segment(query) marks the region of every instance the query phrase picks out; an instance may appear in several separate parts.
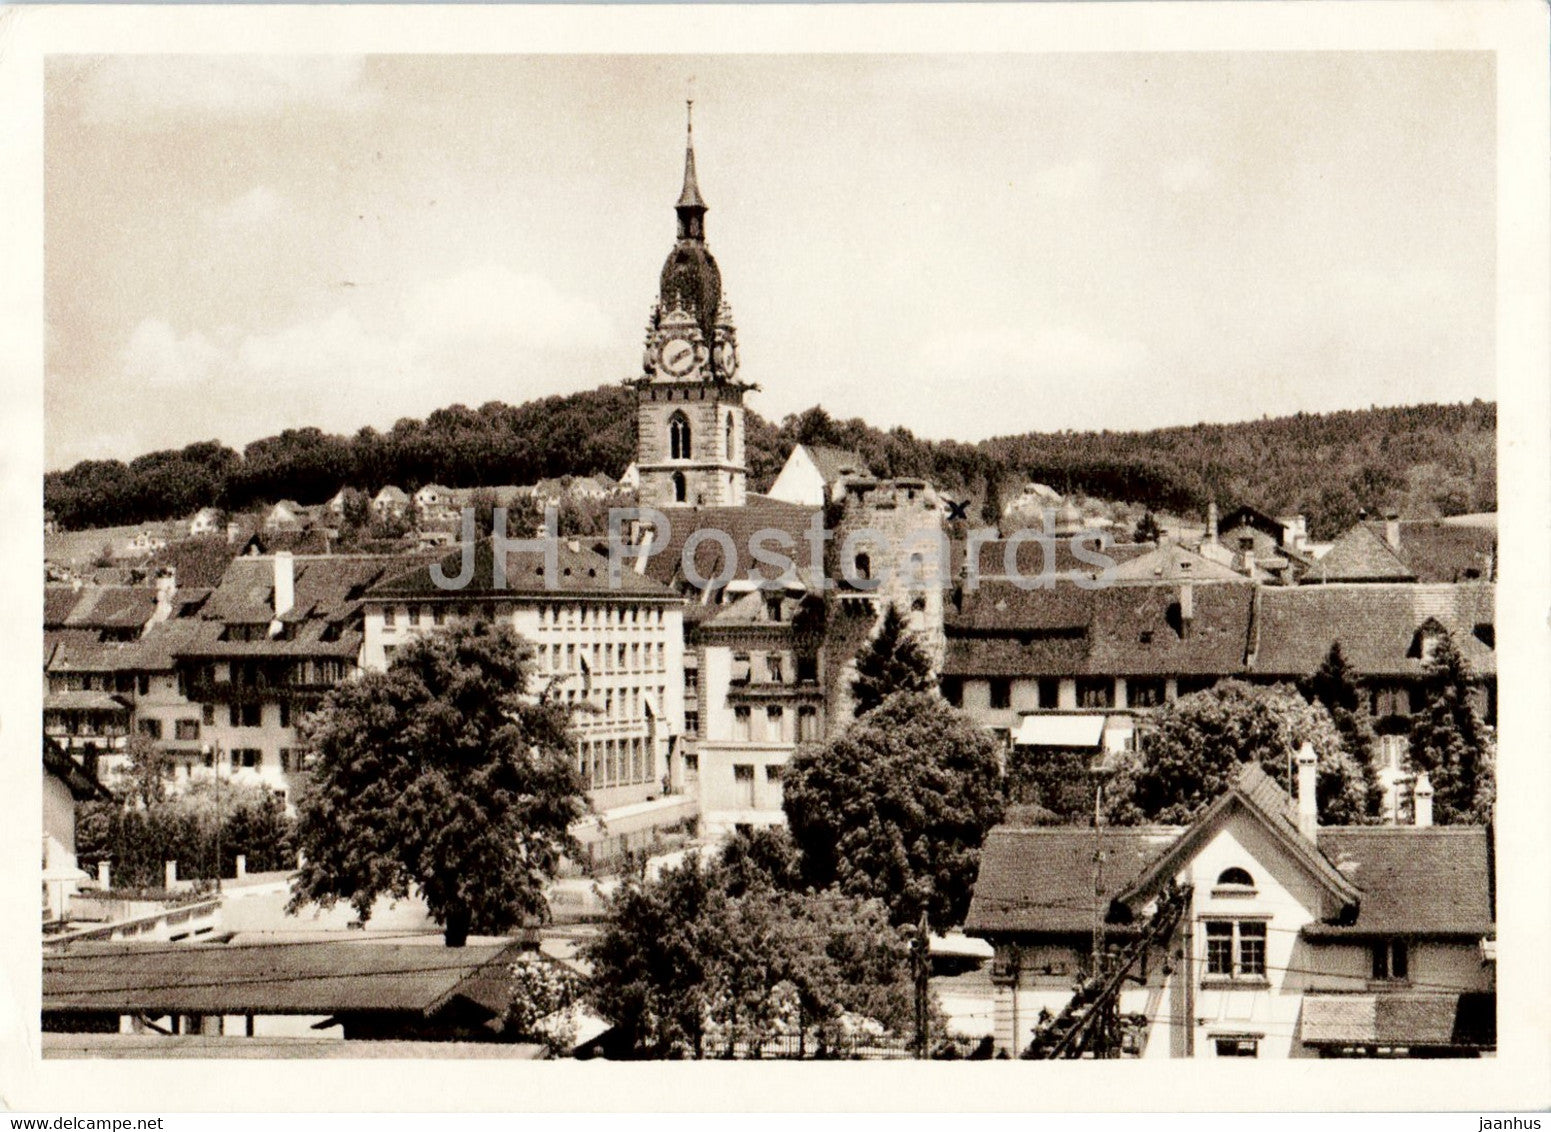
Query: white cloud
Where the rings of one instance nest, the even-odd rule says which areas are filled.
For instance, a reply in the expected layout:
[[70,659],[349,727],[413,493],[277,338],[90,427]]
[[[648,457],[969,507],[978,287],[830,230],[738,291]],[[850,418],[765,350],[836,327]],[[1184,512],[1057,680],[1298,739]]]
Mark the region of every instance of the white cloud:
[[1213,187],[1216,182],[1216,174],[1209,165],[1198,159],[1187,159],[1166,164],[1162,169],[1160,175],[1163,186],[1175,193],[1199,192]]
[[928,338],[919,345],[914,358],[918,372],[966,382],[1094,376],[1139,370],[1149,352],[1139,343],[1101,337],[1079,327],[1055,325],[1032,330],[1002,328],[987,330],[958,330]]
[[280,196],[266,186],[258,185],[233,199],[218,205],[209,206],[203,210],[203,217],[209,226],[220,232],[241,234],[255,228],[273,224],[279,219],[285,202]]
[[405,369],[405,353],[401,342],[374,337],[366,332],[353,314],[342,308],[325,317],[298,323],[271,334],[246,337],[234,351],[235,372],[244,380],[256,382],[276,392],[310,392],[326,387],[346,396],[353,394],[368,397]]
[[241,419],[244,435],[253,436],[306,425],[345,431],[407,415],[421,415],[454,400],[476,405],[490,399],[524,401],[536,382],[554,386],[545,392],[573,388],[577,362],[609,355],[617,345],[606,319],[593,304],[564,293],[545,280],[486,265],[423,285],[384,330],[367,325],[349,306],[267,331],[242,335],[227,327],[208,335],[196,330],[180,334],[163,319],[146,319],[135,330],[121,353],[122,376],[142,388],[176,391],[182,405],[176,427],[170,429],[163,398],[150,397],[124,406],[124,415],[146,439],[130,451],[167,444],[192,429],[224,430],[219,421]]
[[373,101],[361,84],[364,59],[346,55],[208,56],[118,56],[91,59],[83,63],[82,114],[86,122],[155,125],[157,119],[220,118],[246,118],[299,108],[359,109]]
[[122,351],[121,362],[124,374],[133,384],[155,387],[189,386],[209,380],[222,368],[225,360],[222,351],[196,330],[180,338],[166,321],[147,318],[137,326]]
[[531,275],[520,275],[501,265],[485,265],[419,287],[409,301],[406,313],[410,339],[419,353],[434,353],[446,346],[521,344],[537,349],[592,349],[608,344],[613,338],[607,319],[593,302],[561,293],[547,280]]
[[1066,200],[1074,200],[1084,196],[1098,185],[1102,171],[1096,162],[1087,158],[1081,158],[1042,169],[1034,178],[1034,186],[1041,195]]

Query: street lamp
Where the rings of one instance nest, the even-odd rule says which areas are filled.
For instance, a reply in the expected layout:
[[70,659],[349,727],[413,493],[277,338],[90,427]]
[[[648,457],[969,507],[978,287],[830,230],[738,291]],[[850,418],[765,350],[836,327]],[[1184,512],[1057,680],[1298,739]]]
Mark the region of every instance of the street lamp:
[[215,781],[216,824],[215,829],[215,889],[218,894],[222,891],[223,818],[221,788],[221,764],[223,752],[219,740],[203,745],[203,753],[210,759]]

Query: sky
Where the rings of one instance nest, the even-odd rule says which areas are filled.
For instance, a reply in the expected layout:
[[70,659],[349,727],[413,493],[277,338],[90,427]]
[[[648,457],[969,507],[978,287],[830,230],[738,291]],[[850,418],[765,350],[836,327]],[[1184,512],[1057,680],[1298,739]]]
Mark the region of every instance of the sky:
[[1496,82],[1490,53],[1486,52],[667,56],[52,56],[45,95],[45,460],[50,469],[214,439],[236,447],[293,426],[352,433],[453,404],[516,403],[635,377],[682,176],[685,97],[694,94],[697,165],[711,247],[737,322],[743,378],[759,384],[750,406],[773,421],[812,405],[939,440],[1070,429],[1132,429],[1333,409],[1495,397]]

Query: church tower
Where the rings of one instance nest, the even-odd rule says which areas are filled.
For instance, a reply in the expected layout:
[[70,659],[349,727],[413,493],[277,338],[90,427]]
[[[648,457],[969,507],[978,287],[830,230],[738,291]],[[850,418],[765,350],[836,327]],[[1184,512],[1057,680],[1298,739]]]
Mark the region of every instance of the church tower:
[[745,503],[746,467],[743,396],[755,386],[736,381],[739,360],[731,311],[723,297],[719,270],[705,243],[705,205],[697,185],[691,118],[688,127],[683,188],[677,204],[677,238],[661,271],[659,295],[647,325],[642,377],[636,381],[638,392],[637,466],[640,476],[639,497],[643,504],[663,508],[691,506],[740,506]]

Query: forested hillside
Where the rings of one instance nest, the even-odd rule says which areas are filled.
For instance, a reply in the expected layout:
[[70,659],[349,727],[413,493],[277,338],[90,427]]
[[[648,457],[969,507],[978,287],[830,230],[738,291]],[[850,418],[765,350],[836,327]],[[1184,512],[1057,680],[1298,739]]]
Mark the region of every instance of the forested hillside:
[[[1135,432],[1029,433],[972,444],[923,441],[902,428],[881,432],[858,419],[837,421],[817,406],[774,425],[750,413],[747,441],[753,488],[767,487],[796,442],[853,447],[879,475],[920,475],[996,510],[1000,499],[1031,479],[1058,489],[1175,513],[1198,514],[1213,498],[1225,509],[1245,502],[1273,513],[1305,512],[1315,537],[1328,537],[1354,522],[1359,509],[1378,511],[1392,507],[1416,518],[1496,509],[1495,403],[1381,408]],[[365,428],[349,438],[302,428],[251,443],[241,454],[211,441],[145,455],[130,462],[88,461],[44,477],[45,504],[63,530],[179,517],[211,504],[235,511],[286,497],[304,504],[324,501],[345,484],[373,490],[390,482],[411,491],[427,481],[455,487],[533,482],[541,478],[604,472],[617,477],[634,457],[634,393],[618,385],[514,406],[493,402],[476,410],[457,405],[434,412],[423,421],[405,418],[385,433]]]

